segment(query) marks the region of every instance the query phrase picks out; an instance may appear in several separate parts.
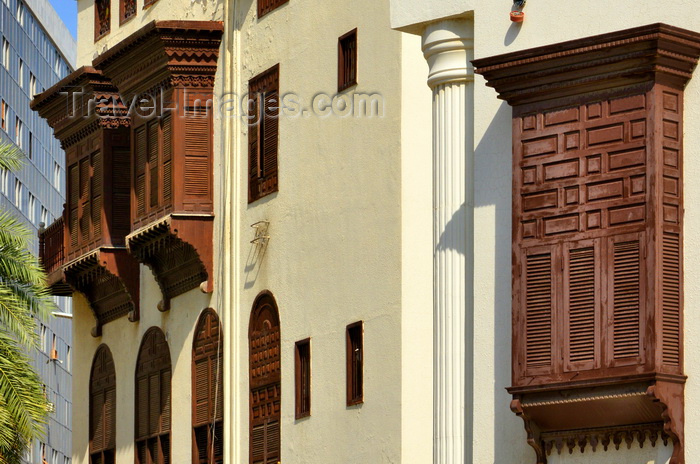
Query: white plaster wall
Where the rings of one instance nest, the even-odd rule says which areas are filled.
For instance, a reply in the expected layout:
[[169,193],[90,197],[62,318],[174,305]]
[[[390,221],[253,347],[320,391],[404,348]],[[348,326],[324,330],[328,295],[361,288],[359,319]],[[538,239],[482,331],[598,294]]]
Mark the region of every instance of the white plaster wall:
[[[475,248],[474,373],[474,463],[520,464],[534,461],[534,454],[526,444],[522,421],[509,410],[510,397],[504,389],[510,385],[511,367],[511,108],[496,97],[496,92],[486,86],[483,78],[477,75],[475,85]],[[548,0],[530,1],[525,8],[526,18],[522,26],[515,25],[508,19],[509,5],[483,1],[475,8],[475,57],[479,58],[657,22],[698,30],[700,17],[695,3],[688,1],[639,2],[627,1],[572,4]],[[700,435],[700,416],[697,412],[700,401],[699,368],[692,363],[693,349],[700,337],[700,319],[692,309],[697,305],[700,293],[695,282],[699,282],[700,262],[686,251],[685,266],[685,347],[686,357],[685,372],[689,377],[686,389],[686,456],[690,463],[700,452],[700,443],[692,438]],[[692,199],[700,196],[700,184],[691,182],[700,177],[700,120],[693,108],[700,108],[700,75],[697,71],[686,91],[685,138],[685,195],[686,201],[685,250],[695,250],[700,244],[700,209]],[[652,448],[647,441],[643,449],[624,450],[592,453],[590,446],[583,455],[578,451],[550,457],[549,463],[624,464],[661,464],[666,462],[671,450]]]
[[[417,452],[421,463],[430,459],[431,426],[429,416],[431,366],[429,362],[431,313],[430,210],[430,92],[421,76],[425,70],[418,40],[407,40],[389,28],[388,1],[322,2],[294,0],[257,20],[254,0],[238,2],[241,83],[237,93],[246,92],[248,79],[280,62],[280,93],[293,92],[308,103],[320,91],[332,96],[337,92],[337,38],[353,28],[358,27],[358,85],[346,92],[379,92],[385,100],[384,118],[301,117],[297,119],[281,118],[279,128],[279,192],[247,205],[247,127],[237,136],[239,147],[237,197],[241,211],[239,242],[242,260],[237,270],[241,294],[236,323],[242,335],[237,342],[240,359],[238,403],[234,406],[240,426],[240,462],[248,460],[248,351],[247,330],[251,308],[256,295],[265,288],[273,293],[280,309],[282,345],[282,462],[299,464],[335,462],[353,464],[401,462],[403,452]],[[345,326],[360,319],[365,321],[365,404],[352,407],[345,406]],[[294,342],[308,337],[312,339],[312,417],[294,420]],[[402,450],[402,414],[414,407],[418,441]],[[269,243],[264,250],[248,243],[254,237],[250,225],[261,220],[269,221]],[[402,201],[414,185],[422,206],[402,222]],[[406,86],[416,106],[413,122],[401,125],[407,100],[402,99],[402,86]],[[415,359],[407,359],[402,343],[417,342],[424,352]],[[425,243],[427,249],[402,252],[402,244]],[[419,76],[401,81],[402,69],[413,71]],[[405,340],[402,327],[416,334],[417,340]],[[402,275],[418,284],[412,287],[402,284]],[[414,382],[405,392],[402,382]],[[411,44],[403,54],[404,42]]]
[[114,46],[134,32],[153,20],[223,20],[223,0],[159,0],[147,8],[143,8],[144,0],[137,0],[137,12],[135,17],[131,18],[120,27],[119,20],[119,0],[110,0],[111,22],[110,32],[95,43],[94,38],[94,22],[95,14],[94,10],[95,0],[78,0],[78,36],[77,67],[91,65],[94,58],[105,51]]
[[72,463],[77,464],[89,464],[89,378],[94,354],[100,344],[106,344],[111,350],[114,360],[117,383],[116,445],[117,453],[116,464],[130,464],[134,463],[135,378],[136,360],[143,335],[151,326],[158,326],[164,331],[169,346],[172,366],[171,400],[172,416],[171,432],[172,462],[186,462],[191,456],[191,373],[192,339],[195,325],[202,310],[211,306],[211,296],[195,289],[171,300],[171,310],[163,314],[155,307],[162,297],[157,284],[148,268],[141,266],[141,320],[132,324],[125,316],[103,326],[103,335],[96,339],[89,335],[95,321],[87,302],[82,294],[75,293],[74,297],[73,404],[72,442],[73,450]]

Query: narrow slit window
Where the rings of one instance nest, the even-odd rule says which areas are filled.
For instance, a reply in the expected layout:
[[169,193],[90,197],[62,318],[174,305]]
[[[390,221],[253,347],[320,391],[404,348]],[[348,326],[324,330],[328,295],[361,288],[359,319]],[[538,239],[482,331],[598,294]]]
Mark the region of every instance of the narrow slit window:
[[352,86],[357,84],[357,29],[354,29],[339,38],[338,45],[338,92],[342,91]]
[[311,412],[311,347],[310,338],[295,343],[295,418],[298,419],[305,417],[310,416]]
[[347,405],[350,406],[362,403],[364,399],[363,390],[363,322],[359,321],[347,326],[346,333],[347,365]]

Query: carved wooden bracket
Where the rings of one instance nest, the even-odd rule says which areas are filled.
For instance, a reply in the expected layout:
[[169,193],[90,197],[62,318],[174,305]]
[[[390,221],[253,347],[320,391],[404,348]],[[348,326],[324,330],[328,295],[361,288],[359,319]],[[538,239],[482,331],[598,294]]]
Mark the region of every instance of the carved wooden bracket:
[[170,299],[199,286],[207,292],[213,291],[213,215],[193,215],[173,214],[157,222],[138,230],[127,237],[127,245],[131,254],[138,260],[150,268],[163,294],[163,299],[158,306],[159,311],[170,310]]
[[102,248],[83,256],[67,264],[64,269],[67,282],[76,291],[83,293],[88,301],[96,320],[96,324],[92,331],[93,338],[101,336],[103,325],[124,316],[128,316],[131,322],[139,321],[139,264],[127,252],[126,248]]

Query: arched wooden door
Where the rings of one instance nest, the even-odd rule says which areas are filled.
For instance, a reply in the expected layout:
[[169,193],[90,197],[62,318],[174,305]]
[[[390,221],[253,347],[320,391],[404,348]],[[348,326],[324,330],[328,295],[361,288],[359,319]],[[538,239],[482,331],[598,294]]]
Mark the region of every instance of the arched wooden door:
[[112,353],[106,345],[99,345],[93,360],[90,378],[90,389],[89,408],[90,412],[89,433],[90,464],[114,464],[115,460],[116,434],[116,376]]
[[274,298],[268,291],[258,296],[254,303],[249,326],[250,412],[250,464],[277,464],[280,460],[281,365],[280,360],[280,327],[278,310]]
[[136,375],[135,433],[136,455],[135,460],[136,464],[171,464],[170,432],[171,428],[171,361],[168,344],[161,329],[157,327],[151,327],[144,335],[137,360]]
[[215,311],[211,309],[205,309],[200,316],[194,335],[192,358],[192,403],[193,447],[192,464],[223,464],[223,458],[223,356],[223,341],[219,319]]

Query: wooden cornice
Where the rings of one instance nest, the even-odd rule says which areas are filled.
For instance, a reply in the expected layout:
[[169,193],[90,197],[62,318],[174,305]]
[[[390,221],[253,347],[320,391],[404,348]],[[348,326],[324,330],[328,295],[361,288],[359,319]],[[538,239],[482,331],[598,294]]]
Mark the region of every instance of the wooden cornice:
[[102,72],[91,67],[85,66],[75,71],[44,92],[36,96],[31,103],[32,110],[37,111],[42,118],[46,119],[48,123],[54,130],[55,137],[60,140],[64,149],[98,129],[112,129],[130,126],[130,121],[126,107],[119,96],[118,90]]
[[475,72],[484,76],[488,85],[496,89],[500,99],[506,100],[513,107],[558,99],[574,99],[578,96],[609,93],[654,82],[660,82],[682,91],[690,78],[700,56],[700,34],[664,24],[653,24],[645,26],[491,57],[474,60]]
[[213,88],[221,38],[223,34],[223,23],[218,21],[153,21],[95,59],[92,64],[106,74],[123,93],[130,96],[153,92],[159,88],[165,88],[182,86],[201,88]]

